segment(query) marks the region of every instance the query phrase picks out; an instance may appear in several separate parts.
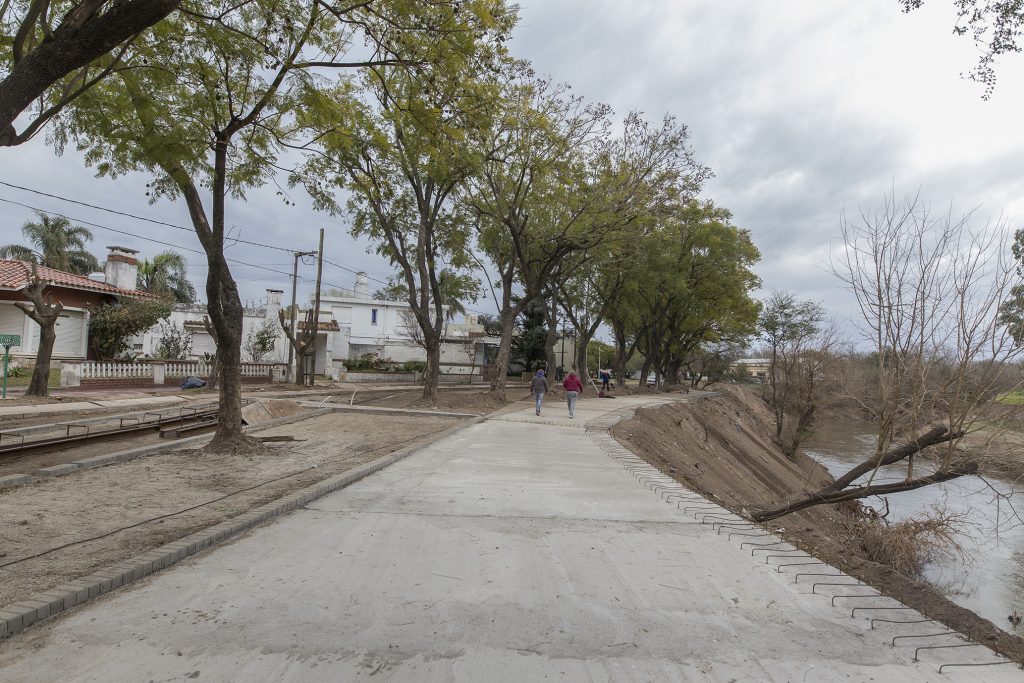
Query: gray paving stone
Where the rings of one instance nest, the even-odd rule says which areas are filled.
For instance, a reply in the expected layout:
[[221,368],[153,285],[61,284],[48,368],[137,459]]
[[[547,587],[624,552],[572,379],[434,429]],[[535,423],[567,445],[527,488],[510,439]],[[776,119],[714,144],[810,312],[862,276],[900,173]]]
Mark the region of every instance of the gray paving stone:
[[8,475],[0,478],[0,489],[25,484],[31,482],[33,478],[31,475],[23,474],[16,474],[14,475]]
[[70,473],[79,470],[80,466],[74,463],[68,463],[39,469],[34,472],[35,476],[44,477],[53,477],[62,476]]

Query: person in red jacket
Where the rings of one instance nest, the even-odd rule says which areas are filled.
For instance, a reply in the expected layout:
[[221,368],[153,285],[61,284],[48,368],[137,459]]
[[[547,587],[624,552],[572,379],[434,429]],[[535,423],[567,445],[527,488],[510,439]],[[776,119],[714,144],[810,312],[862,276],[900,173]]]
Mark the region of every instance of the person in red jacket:
[[575,372],[570,371],[563,381],[563,387],[566,393],[568,407],[569,417],[574,418],[575,407],[578,399],[582,393],[583,389],[583,385],[580,379]]

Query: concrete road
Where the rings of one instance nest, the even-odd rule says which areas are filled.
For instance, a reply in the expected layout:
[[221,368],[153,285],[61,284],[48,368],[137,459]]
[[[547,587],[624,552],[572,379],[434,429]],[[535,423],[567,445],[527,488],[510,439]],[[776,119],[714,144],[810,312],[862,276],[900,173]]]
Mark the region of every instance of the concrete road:
[[[913,664],[913,648],[889,646],[893,631],[868,629],[868,622],[781,576],[722,535],[700,525],[639,484],[585,433],[583,424],[607,411],[645,402],[641,399],[583,400],[573,422],[565,418],[563,406],[548,406],[543,418],[534,418],[532,406],[469,428],[385,470],[231,543],[0,644],[0,681],[345,681],[349,680],[568,681],[937,681],[936,658]],[[941,680],[1022,680],[1015,666],[948,672]]]

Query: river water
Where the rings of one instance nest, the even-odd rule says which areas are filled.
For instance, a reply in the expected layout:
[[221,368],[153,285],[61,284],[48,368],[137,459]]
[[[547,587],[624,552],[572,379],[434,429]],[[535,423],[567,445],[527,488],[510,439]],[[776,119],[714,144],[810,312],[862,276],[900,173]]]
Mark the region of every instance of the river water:
[[[1006,618],[1015,611],[1024,615],[1024,526],[1014,517],[1006,501],[999,501],[978,477],[965,477],[960,479],[889,496],[890,520],[897,521],[914,515],[937,503],[944,504],[950,511],[967,513],[971,526],[958,539],[970,558],[966,564],[958,558],[940,558],[930,563],[925,570],[925,578],[945,593],[950,599],[1011,632],[1024,633],[1024,626],[1015,629]],[[843,422],[838,421],[818,425],[813,435],[803,446],[805,452],[819,460],[834,475],[843,473],[872,454],[874,449],[874,434],[869,423]],[[1009,502],[1024,518],[1024,493],[1019,485]],[[901,480],[907,470],[903,468],[876,477],[876,482]],[[1001,491],[1008,493],[1013,490],[1009,481],[986,476],[987,481]],[[863,501],[881,511],[885,506],[878,498]]]

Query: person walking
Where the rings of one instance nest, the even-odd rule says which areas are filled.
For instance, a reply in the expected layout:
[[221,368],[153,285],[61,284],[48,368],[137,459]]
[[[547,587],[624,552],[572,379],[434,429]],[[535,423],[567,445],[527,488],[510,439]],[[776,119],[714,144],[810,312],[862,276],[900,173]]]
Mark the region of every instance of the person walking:
[[569,417],[574,419],[574,412],[577,401],[583,390],[583,385],[580,379],[575,372],[570,371],[563,382],[563,387],[566,393]]
[[536,410],[536,415],[540,417],[542,403],[544,396],[548,391],[548,383],[545,377],[545,371],[542,369],[538,369],[531,382],[530,389],[535,398]]

